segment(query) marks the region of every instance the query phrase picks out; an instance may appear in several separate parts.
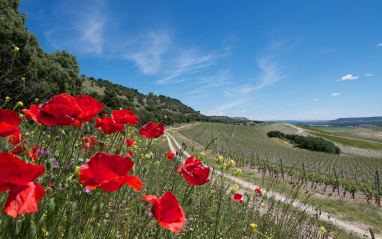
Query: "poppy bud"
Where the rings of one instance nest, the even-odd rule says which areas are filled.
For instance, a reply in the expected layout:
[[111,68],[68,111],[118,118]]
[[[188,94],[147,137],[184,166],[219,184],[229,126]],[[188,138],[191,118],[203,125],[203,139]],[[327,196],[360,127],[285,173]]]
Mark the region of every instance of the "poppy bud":
[[29,233],[31,238],[34,238],[36,234],[36,226],[34,221],[32,220],[31,219],[29,226]]
[[99,141],[99,144],[100,148],[104,148],[105,144],[105,142],[103,141]]
[[88,125],[85,129],[85,133],[88,134],[90,134],[91,133],[90,128]]
[[51,170],[53,169],[53,164],[52,160],[48,159],[50,160],[46,160],[46,169],[50,171]]
[[55,205],[54,198],[52,198],[48,200],[48,213],[50,214],[54,213],[55,207]]
[[103,207],[103,204],[101,203],[97,206],[99,207],[96,207],[95,213],[96,215],[100,215],[102,211]]
[[143,169],[143,174],[146,174],[148,170],[148,167],[146,165]]
[[76,172],[76,165],[74,161],[70,163],[69,166],[69,172],[74,173]]
[[85,145],[85,148],[89,148],[90,146],[89,142],[88,144],[87,142]]

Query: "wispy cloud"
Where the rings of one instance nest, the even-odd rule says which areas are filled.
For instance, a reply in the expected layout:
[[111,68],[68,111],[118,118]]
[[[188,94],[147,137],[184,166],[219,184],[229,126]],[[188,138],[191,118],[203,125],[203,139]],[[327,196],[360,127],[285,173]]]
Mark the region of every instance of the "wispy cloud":
[[382,46],[382,43],[379,43],[378,46]]
[[319,101],[319,99],[314,99],[314,101]]
[[370,77],[374,75],[372,74],[370,74],[366,73],[365,76],[369,76]]
[[213,88],[225,86],[233,84],[233,82],[228,81],[231,79],[232,75],[226,70],[224,70],[217,73],[219,74],[210,76],[197,77],[195,82],[194,85],[198,85],[198,87],[197,87],[191,91],[187,92],[187,94],[197,94],[202,93],[206,91],[211,88]]
[[160,69],[162,65],[162,56],[167,50],[171,42],[171,37],[169,33],[164,32],[150,32],[144,35],[135,42],[140,42],[140,46],[135,47],[139,48],[138,52],[132,53],[127,55],[126,58],[135,62],[141,71],[145,74],[153,74],[157,73]]
[[239,99],[235,101],[221,106],[218,108],[209,112],[208,115],[214,115],[219,114],[220,116],[223,112],[222,111],[229,108],[239,105],[243,103],[243,100]]
[[352,80],[357,79],[360,77],[356,76],[351,75],[353,74],[350,74],[346,75],[337,80],[337,81]]
[[335,93],[331,94],[331,96],[339,96],[341,94],[339,93]]

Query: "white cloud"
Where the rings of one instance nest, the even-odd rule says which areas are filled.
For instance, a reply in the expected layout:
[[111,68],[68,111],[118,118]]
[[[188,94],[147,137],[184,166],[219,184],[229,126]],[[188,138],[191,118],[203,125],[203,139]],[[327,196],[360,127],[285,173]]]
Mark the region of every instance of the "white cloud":
[[137,52],[126,56],[127,59],[133,60],[144,74],[154,74],[158,72],[161,68],[162,64],[162,56],[166,51],[171,42],[171,36],[165,32],[150,32],[145,34],[136,41],[140,43],[140,50]]
[[220,115],[224,112],[221,112],[225,109],[233,107],[243,103],[244,102],[240,99],[238,100],[237,100],[233,102],[223,105],[215,110],[210,111],[208,115],[213,115],[220,114]]
[[339,93],[335,93],[331,94],[331,96],[339,96],[341,94]]
[[378,45],[378,46],[382,46],[382,43],[381,43],[379,44]]
[[319,99],[314,99],[314,101],[319,101]]
[[354,76],[351,74],[349,74],[342,77],[342,78],[337,80],[337,81],[348,80],[352,80],[360,78],[358,76]]
[[365,76],[372,76],[374,75],[370,74],[366,73]]

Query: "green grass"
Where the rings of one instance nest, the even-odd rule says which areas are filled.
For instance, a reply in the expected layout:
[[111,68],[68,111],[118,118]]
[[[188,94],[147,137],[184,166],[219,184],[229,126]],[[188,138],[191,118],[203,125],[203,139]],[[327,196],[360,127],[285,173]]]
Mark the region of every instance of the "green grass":
[[360,140],[354,139],[344,138],[336,136],[325,134],[327,133],[319,133],[313,132],[315,133],[309,132],[317,136],[330,140],[334,142],[340,143],[347,146],[355,147],[364,149],[381,150],[382,150],[382,144],[368,142]]

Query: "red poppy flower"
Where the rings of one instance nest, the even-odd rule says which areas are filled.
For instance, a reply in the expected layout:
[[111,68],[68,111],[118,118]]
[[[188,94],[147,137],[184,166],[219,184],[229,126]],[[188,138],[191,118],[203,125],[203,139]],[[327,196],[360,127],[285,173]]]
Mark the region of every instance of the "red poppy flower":
[[170,158],[168,159],[174,160],[174,158],[175,154],[171,152],[168,152],[165,157]]
[[126,143],[127,143],[128,146],[133,147],[134,147],[134,143],[135,139],[126,138],[124,141]]
[[12,143],[14,146],[10,149],[12,154],[15,155],[17,155],[21,153],[22,149],[25,144],[24,142],[25,140],[21,135],[20,131],[18,131],[7,137],[7,141]]
[[185,217],[184,213],[175,196],[170,192],[166,192],[159,200],[158,197],[151,195],[146,195],[141,199],[153,203],[152,210],[154,215],[157,219],[159,224],[160,225],[167,229],[175,232],[179,232],[185,224]]
[[130,149],[127,153],[130,157],[133,157],[134,155]]
[[88,122],[94,118],[104,107],[104,104],[99,102],[95,99],[89,96],[87,96],[82,95],[74,98],[75,101],[78,107],[80,108],[81,112],[75,119],[81,122]]
[[111,133],[117,132],[122,133],[122,130],[126,128],[125,127],[123,124],[115,122],[112,118],[108,118],[104,115],[102,120],[98,118],[96,118],[96,126],[98,130],[102,133],[113,134]]
[[194,158],[194,156],[191,157],[190,157],[186,160],[185,164],[180,166],[177,171],[180,173],[182,173],[187,182],[192,185],[201,185],[206,183],[210,181],[210,179],[211,179],[209,175],[210,167],[207,167],[202,164],[199,160]]
[[165,132],[164,124],[162,123],[161,123],[157,125],[152,122],[148,122],[147,124],[143,125],[139,133],[144,136],[148,138],[156,138],[164,134]]
[[0,153],[0,168],[2,169],[0,172],[0,191],[5,191],[10,190],[7,200],[5,204],[4,211],[8,216],[16,217],[20,214],[34,212],[38,211],[37,205],[45,193],[45,191],[39,183],[33,181],[46,171],[43,165],[39,166],[25,163],[24,161],[8,153]]
[[241,200],[242,196],[242,195],[238,193],[236,193],[233,195],[233,199],[240,202],[240,203],[244,203],[243,202],[242,198]]
[[36,145],[34,146],[32,146],[30,151],[26,151],[25,153],[28,153],[31,160],[33,160],[35,163],[37,160],[38,154],[36,153],[39,149],[40,151],[40,147]]
[[88,152],[90,149],[94,147],[94,145],[98,145],[98,142],[95,137],[91,136],[88,136],[83,138],[83,149],[84,147],[83,151],[86,152]]
[[125,109],[126,110],[114,110],[111,115],[111,116],[117,123],[128,124],[132,125],[133,126],[138,122],[139,116],[135,116],[133,112],[129,110]]
[[31,105],[29,110],[26,109],[22,110],[26,117],[33,120],[37,123],[45,124],[49,126],[66,125],[70,125],[74,123],[77,117],[83,112],[77,105],[74,97],[71,96],[64,93],[52,97],[49,101],[39,105]]
[[5,137],[10,135],[19,133],[20,131],[17,127],[22,121],[18,114],[15,111],[9,110],[0,109],[0,136],[1,136]]
[[79,172],[79,178],[81,183],[84,184],[86,189],[95,189],[99,187],[104,190],[110,192],[116,191],[120,188],[125,184],[129,185],[131,187],[136,190],[140,191],[143,185],[141,181],[138,177],[134,176],[126,176],[130,171],[134,165],[134,162],[128,157],[123,157],[118,155],[114,155],[98,152],[90,158],[90,160],[81,166]]
[[260,195],[261,195],[261,189],[260,188],[256,188],[255,191],[256,192]]

